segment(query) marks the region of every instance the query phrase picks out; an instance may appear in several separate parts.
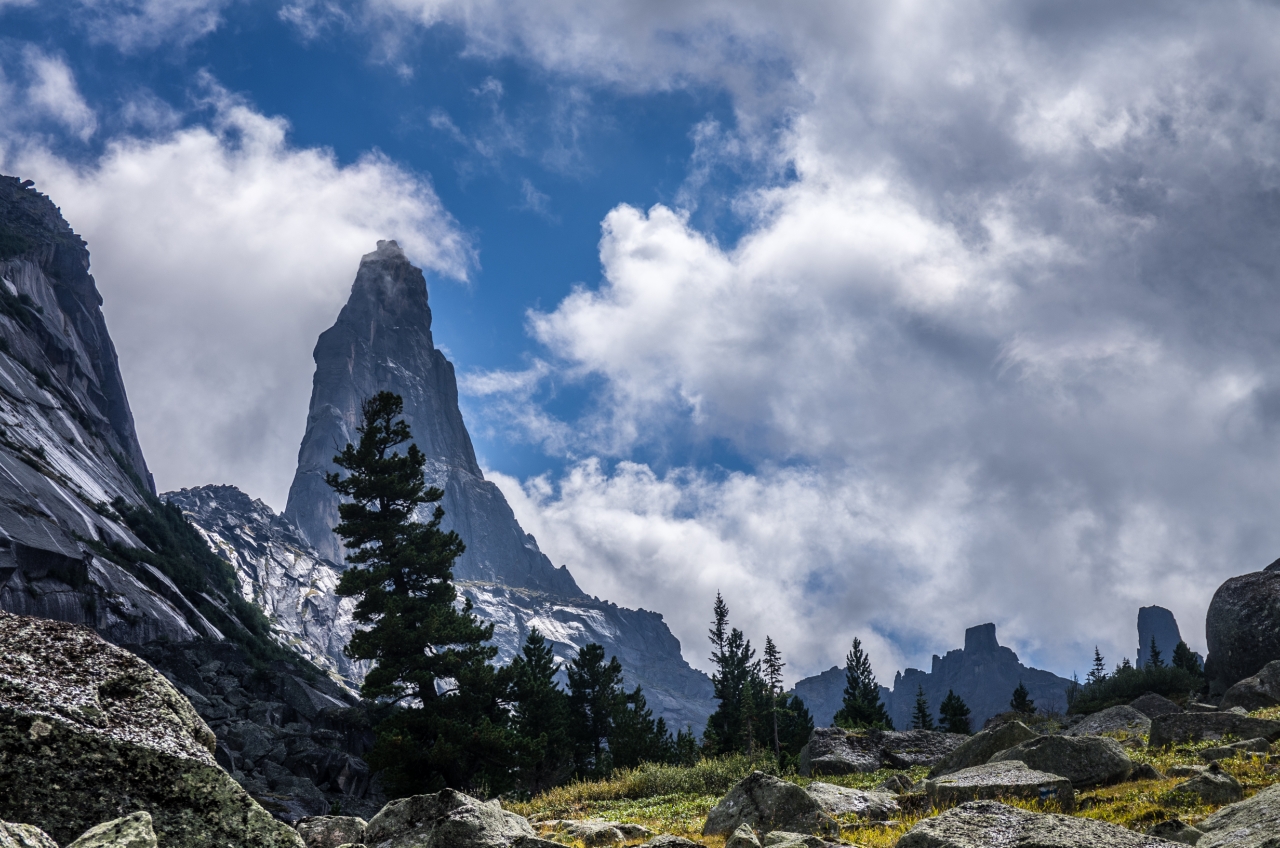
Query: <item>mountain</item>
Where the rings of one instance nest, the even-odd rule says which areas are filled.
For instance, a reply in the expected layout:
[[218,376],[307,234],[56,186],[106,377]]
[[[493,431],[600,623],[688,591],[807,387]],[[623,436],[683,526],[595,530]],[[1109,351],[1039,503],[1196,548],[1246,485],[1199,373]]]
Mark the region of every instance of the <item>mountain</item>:
[[[1174,649],[1182,639],[1176,619],[1170,610],[1158,606],[1140,607],[1138,614],[1137,625],[1139,641],[1137,656],[1137,668],[1144,668],[1150,660],[1150,648],[1153,638],[1160,653],[1163,663],[1169,666],[1172,662]],[[1198,653],[1192,652],[1202,666],[1204,660]]]
[[[892,690],[880,686],[882,699],[896,727],[903,730],[910,727],[918,689],[922,686],[934,715],[949,691],[955,691],[971,709],[971,724],[977,730],[988,717],[1008,710],[1012,693],[1019,683],[1024,684],[1038,707],[1066,712],[1066,690],[1071,681],[1048,672],[1023,665],[1014,651],[997,643],[995,624],[988,623],[966,629],[964,648],[950,651],[944,656],[933,655],[930,672],[911,668],[896,674]],[[830,725],[835,711],[840,708],[845,680],[843,668],[835,667],[819,675],[799,681],[793,690],[804,699],[817,726]]]

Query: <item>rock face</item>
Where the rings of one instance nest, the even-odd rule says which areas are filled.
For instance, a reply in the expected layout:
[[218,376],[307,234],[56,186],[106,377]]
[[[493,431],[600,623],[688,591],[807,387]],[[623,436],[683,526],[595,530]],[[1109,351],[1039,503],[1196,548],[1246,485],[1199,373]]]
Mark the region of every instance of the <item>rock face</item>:
[[1174,650],[1182,639],[1175,617],[1170,610],[1158,606],[1140,607],[1137,620],[1138,642],[1137,661],[1136,668],[1145,668],[1150,661],[1150,648],[1153,637],[1163,661],[1167,665],[1171,663]]
[[1115,733],[1123,733],[1133,737],[1145,737],[1150,730],[1151,718],[1130,706],[1121,705],[1102,710],[1088,716],[1082,721],[1066,730],[1064,735],[1073,736],[1095,735]]
[[989,848],[994,845],[1009,848],[1139,848],[1154,848],[1170,844],[1156,837],[1139,834],[1101,821],[1055,814],[1040,814],[990,801],[979,801],[961,805],[938,816],[922,820],[897,842],[897,848]]
[[1116,740],[1108,737],[1090,737],[1042,736],[1022,743],[996,754],[987,762],[1021,761],[1031,768],[1065,777],[1078,789],[1124,781],[1133,769],[1133,763]]
[[1280,659],[1280,559],[1263,570],[1231,578],[1222,584],[1212,598],[1206,616],[1206,642],[1209,649],[1204,670],[1212,693],[1220,694],[1242,679],[1256,674],[1269,662]]
[[95,826],[75,840],[66,848],[157,848],[158,840],[153,828],[151,816],[146,811],[142,811]]
[[[425,278],[394,242],[379,242],[378,250],[363,257],[349,299],[332,327],[321,335],[314,352],[316,368],[306,430],[284,517],[310,545],[312,557],[342,566],[342,551],[332,529],[337,523],[337,497],[324,481],[338,447],[355,440],[361,401],[381,390],[393,391],[404,399],[404,417],[427,460],[427,481],[443,489],[444,527],[458,531],[467,548],[456,563],[455,576],[482,616],[497,623],[496,639],[504,660],[515,654],[529,627],[537,626],[555,643],[558,655],[571,658],[582,645],[594,640],[623,663],[627,686],[643,685],[651,707],[675,730],[690,727],[699,733],[713,708],[711,680],[685,663],[678,643],[657,613],[626,610],[584,595],[565,567],[556,568],[518,524],[501,491],[483,477],[459,409],[454,367],[433,344]],[[278,602],[288,609],[299,604],[290,578],[276,588],[255,583],[254,594],[281,594]],[[317,642],[312,650],[322,654],[330,649]]]
[[930,778],[925,781],[924,792],[938,806],[947,806],[975,800],[991,800],[1005,798],[1015,798],[1041,802],[1055,802],[1068,813],[1074,809],[1074,791],[1070,780],[1065,777],[1032,769],[1020,761],[1006,761],[971,767],[936,778]]
[[778,830],[835,837],[839,836],[839,827],[833,818],[825,812],[817,801],[796,784],[756,771],[735,785],[709,813],[703,831],[703,835],[729,835],[745,823],[758,833],[767,833]]
[[982,731],[968,738],[949,755],[934,765],[927,776],[932,778],[975,766],[984,764],[998,752],[1011,748],[1025,741],[1037,738],[1037,734],[1021,722],[1013,721]]
[[882,768],[904,769],[919,765],[931,765],[948,756],[968,738],[962,735],[920,730],[898,732],[874,730],[851,732],[838,728],[816,728],[799,755],[799,770],[802,775],[837,775],[872,772]]
[[1269,848],[1276,844],[1276,836],[1280,831],[1280,784],[1263,789],[1249,799],[1232,804],[1218,811],[1196,826],[1206,834],[1195,844],[1201,848]]
[[1226,710],[1236,707],[1243,707],[1247,712],[1280,704],[1280,659],[1270,662],[1255,674],[1237,682],[1226,691],[1220,704],[1220,709]]
[[524,818],[503,810],[498,801],[483,802],[459,792],[447,789],[435,794],[410,797],[390,802],[367,824],[363,842],[381,848],[508,848],[536,838],[533,828]]
[[366,821],[358,817],[342,816],[320,816],[301,820],[296,827],[307,848],[337,848],[341,845],[363,843],[367,826]]
[[1273,742],[1280,738],[1280,721],[1253,718],[1233,712],[1213,712],[1209,713],[1187,713],[1167,715],[1153,719],[1148,741],[1149,746],[1155,748],[1183,742],[1222,738],[1229,736],[1239,739],[1252,739],[1261,737]]
[[[214,762],[214,735],[185,700],[165,679],[128,652],[110,645],[85,627],[0,613],[0,758],[0,818],[35,824],[60,842],[69,842],[90,827],[132,811],[149,811],[159,840],[168,848],[183,848],[222,844],[250,844],[273,848],[302,848],[294,830],[274,820]],[[50,791],[50,777],[56,775],[57,791]]]
[[17,823],[0,822],[0,848],[58,848],[57,844],[40,829],[30,825]]

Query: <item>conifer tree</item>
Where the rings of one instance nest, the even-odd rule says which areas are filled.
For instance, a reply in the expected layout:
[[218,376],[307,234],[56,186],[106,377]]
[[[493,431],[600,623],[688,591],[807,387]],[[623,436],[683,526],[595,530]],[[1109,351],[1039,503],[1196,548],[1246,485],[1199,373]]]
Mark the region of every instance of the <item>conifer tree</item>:
[[912,721],[912,729],[934,730],[934,723],[922,684],[918,686]]
[[782,661],[781,655],[771,637],[766,635],[763,661],[763,665],[769,696],[769,710],[772,729],[772,740],[776,758],[781,762],[782,752],[779,731],[779,698],[781,694],[782,671],[786,664]]
[[708,754],[718,755],[753,749],[755,742],[755,734],[758,727],[759,695],[764,685],[760,680],[760,663],[754,659],[755,653],[742,631],[728,626],[728,607],[718,593],[713,610],[713,628],[708,632],[715,651],[710,659],[717,667],[712,676],[714,696],[719,703],[717,709],[708,720],[703,737],[703,748]]
[[1153,633],[1150,641],[1149,652],[1149,656],[1147,664],[1147,668],[1162,668],[1165,664]]
[[1173,666],[1193,673],[1198,675],[1202,673],[1202,669],[1198,660],[1194,654],[1184,641],[1179,641],[1173,652],[1172,661]]
[[970,721],[971,711],[965,703],[953,690],[949,690],[947,695],[942,702],[939,709],[941,730],[945,732],[964,734],[968,735],[972,732]]
[[836,713],[834,720],[837,725],[850,729],[870,728],[893,729],[893,724],[880,698],[879,691],[868,656],[862,649],[860,639],[855,638],[846,659],[846,681],[841,709]]
[[510,685],[508,698],[512,712],[512,728],[518,738],[517,773],[520,786],[535,795],[558,784],[573,773],[574,765],[568,698],[554,680],[560,666],[555,661],[550,642],[535,628],[530,631],[522,649],[509,666]]
[[[778,701],[778,734],[782,756],[796,758],[811,736],[814,728],[814,722],[803,700],[794,694],[780,693]],[[779,765],[783,765],[781,759]]]
[[575,768],[580,777],[606,776],[612,771],[612,763],[605,746],[613,730],[615,718],[625,706],[626,696],[622,687],[622,667],[615,656],[606,664],[604,648],[600,644],[590,643],[582,647],[567,669],[569,688],[568,698],[574,747]]
[[[423,474],[425,457],[414,443],[399,451],[413,437],[402,417],[402,398],[382,391],[362,404],[358,444],[348,444],[333,460],[344,473],[326,474],[326,481],[343,499],[335,532],[344,540],[349,568],[340,576],[337,595],[358,598],[352,616],[359,626],[346,650],[350,658],[373,661],[361,688],[364,697],[388,701],[401,707],[379,726],[370,764],[383,770],[383,779],[393,792],[428,792],[447,786],[466,789],[479,779],[500,792],[509,776],[514,745],[503,700],[507,683],[490,664],[498,650],[488,644],[494,626],[481,624],[473,614],[470,599],[458,606],[451,567],[465,547],[456,533],[440,530],[442,489],[426,486]],[[436,505],[428,522],[414,520],[419,510]]]
[[1010,708],[1014,711],[1029,715],[1034,714],[1035,710],[1034,702],[1029,696],[1029,692],[1023,683],[1020,681],[1018,686],[1014,691],[1010,703]]
[[632,768],[643,762],[671,763],[676,753],[676,744],[668,731],[664,718],[653,719],[652,711],[647,706],[641,687],[637,686],[633,692],[627,695],[616,707],[608,740],[610,760],[613,768]]
[[1108,678],[1106,670],[1105,660],[1099,649],[1095,644],[1095,654],[1092,667],[1086,678],[1087,684],[1097,683]]

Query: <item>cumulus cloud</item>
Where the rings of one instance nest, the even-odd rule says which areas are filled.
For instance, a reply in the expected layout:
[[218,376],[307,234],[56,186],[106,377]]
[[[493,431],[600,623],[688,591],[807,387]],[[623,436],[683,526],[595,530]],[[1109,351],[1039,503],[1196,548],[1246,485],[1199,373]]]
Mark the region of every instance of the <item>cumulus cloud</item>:
[[84,25],[95,40],[111,44],[125,52],[134,52],[167,44],[184,46],[214,31],[222,21],[222,14],[233,0],[78,0],[77,20]]
[[14,83],[7,83],[0,68],[0,97],[11,105],[0,119],[0,132],[12,132],[38,125],[41,121],[49,121],[82,141],[87,141],[97,131],[97,116],[81,95],[73,73],[62,57],[49,54],[32,45],[26,45],[21,52],[21,61],[15,69],[18,73]]
[[282,508],[304,428],[313,365],[309,354],[319,333],[333,322],[349,291],[361,255],[374,249],[377,239],[397,238],[416,263],[436,274],[465,280],[472,261],[471,249],[423,176],[409,172],[374,152],[346,166],[329,150],[291,146],[284,120],[264,115],[208,81],[212,121],[150,138],[114,138],[98,160],[80,166],[32,143],[11,150],[4,171],[35,179],[39,188],[57,199],[67,220],[86,238],[144,448],[162,489],[230,481]]

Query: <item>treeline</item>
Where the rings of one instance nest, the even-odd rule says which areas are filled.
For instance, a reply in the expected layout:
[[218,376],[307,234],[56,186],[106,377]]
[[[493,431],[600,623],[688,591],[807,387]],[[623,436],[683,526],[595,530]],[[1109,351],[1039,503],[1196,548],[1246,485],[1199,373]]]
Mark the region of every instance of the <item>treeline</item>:
[[1130,702],[1150,691],[1168,698],[1185,698],[1203,689],[1206,683],[1200,661],[1183,640],[1175,646],[1170,662],[1165,661],[1153,637],[1148,650],[1149,658],[1146,664],[1140,668],[1130,662],[1127,656],[1108,673],[1104,656],[1096,646],[1093,664],[1084,684],[1074,680],[1067,693],[1068,713],[1086,714]]

